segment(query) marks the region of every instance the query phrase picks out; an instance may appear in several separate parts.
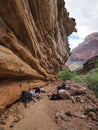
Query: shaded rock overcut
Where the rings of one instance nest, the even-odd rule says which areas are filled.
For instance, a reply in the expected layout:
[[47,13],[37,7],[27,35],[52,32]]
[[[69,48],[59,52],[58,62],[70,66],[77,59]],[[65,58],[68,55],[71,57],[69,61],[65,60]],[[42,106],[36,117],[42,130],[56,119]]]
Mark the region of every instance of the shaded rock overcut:
[[25,76],[30,77],[36,79],[47,80],[54,79],[54,78],[56,74],[62,67],[67,59],[69,55],[70,51],[68,44],[67,37],[69,35],[74,31],[76,31],[75,26],[76,24],[74,19],[73,18],[69,18],[69,14],[64,7],[64,1],[62,0],[35,0],[37,1],[29,0],[13,0],[15,1],[9,0],[1,0],[0,3],[0,79],[7,78],[12,78],[11,76],[19,78]]
[[[45,81],[54,80],[56,79],[56,74],[57,74],[59,70],[61,70],[70,53],[67,36],[68,36],[74,31],[76,31],[75,26],[76,24],[74,19],[73,18],[69,18],[69,14],[64,7],[65,5],[64,0],[0,0],[0,81],[3,80],[16,80],[25,79],[29,78],[32,79],[32,88],[40,85],[45,84]],[[21,83],[20,84],[20,80],[19,83],[12,83],[6,84],[4,83],[0,85],[0,114],[4,111],[6,107],[13,103],[20,98],[21,93],[23,89],[28,89],[29,86],[26,80],[26,84],[22,84],[22,89],[19,87]]]

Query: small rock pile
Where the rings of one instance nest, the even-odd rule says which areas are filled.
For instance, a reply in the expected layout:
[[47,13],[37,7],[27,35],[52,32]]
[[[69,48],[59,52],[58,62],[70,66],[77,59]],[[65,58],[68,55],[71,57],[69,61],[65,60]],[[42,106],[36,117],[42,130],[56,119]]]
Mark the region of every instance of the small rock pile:
[[[89,90],[87,86],[85,86],[77,84],[76,85],[72,83],[70,83],[70,85],[68,80],[66,83],[65,90],[64,88],[65,92],[64,91],[63,95],[64,96],[60,95],[61,96],[63,100],[71,100],[73,104],[73,106],[76,105],[78,106],[79,104],[79,111],[77,111],[77,112],[71,109],[68,110],[68,109],[64,111],[59,111],[54,114],[54,119],[57,124],[61,126],[59,127],[65,130],[68,130],[68,127],[66,126],[70,126],[69,124],[74,122],[74,118],[78,118],[79,120],[83,120],[82,119],[89,122],[90,126],[85,126],[85,129],[97,130],[98,128],[98,98],[97,100],[94,94],[91,90]],[[92,122],[96,125],[93,126],[91,122]],[[73,128],[70,128],[70,130],[72,129],[73,130]]]
[[80,85],[75,84],[77,85],[74,85],[73,81],[72,81],[69,80],[65,81],[65,87],[63,87],[63,92],[62,93],[58,92],[58,87],[60,91],[60,87],[61,87],[61,92],[62,90],[62,84],[64,85],[64,81],[63,83],[59,86],[57,87],[56,88],[54,92],[50,94],[50,98],[53,94],[59,94],[59,97],[62,99],[67,99],[72,100],[73,103],[79,102],[82,103],[86,103],[84,102],[88,103],[87,102],[91,104],[93,105],[91,106],[97,106],[98,104],[98,103],[93,92],[90,90],[89,89],[86,85],[84,87],[82,84],[82,87],[80,83]]
[[24,114],[20,111],[22,106],[23,105],[19,102],[18,102],[14,104],[5,111],[0,117],[0,125],[1,127],[0,129],[1,130],[2,127],[3,128],[2,126],[4,126],[8,124],[9,124],[10,129],[11,128],[14,127],[14,123],[18,122],[22,119],[24,118]]

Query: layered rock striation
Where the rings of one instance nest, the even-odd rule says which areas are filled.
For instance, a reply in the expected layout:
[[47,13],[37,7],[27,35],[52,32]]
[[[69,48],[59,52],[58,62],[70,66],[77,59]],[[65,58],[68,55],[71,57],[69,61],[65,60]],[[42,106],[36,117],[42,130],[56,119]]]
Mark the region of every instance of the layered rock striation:
[[69,14],[64,7],[64,0],[0,0],[0,81],[3,80],[14,80],[19,79],[19,80],[17,84],[12,83],[14,84],[9,83],[8,85],[4,83],[0,85],[0,113],[2,113],[5,109],[7,107],[13,103],[20,98],[22,90],[26,89],[28,89],[29,85],[26,80],[26,84],[22,84],[22,89],[20,87],[20,79],[29,78],[33,79],[32,86],[32,88],[41,85],[45,83],[45,81],[51,80],[55,80],[56,74],[57,74],[59,70],[61,70],[70,53],[69,44],[68,46],[67,36],[71,34],[74,31],[76,31],[75,26],[76,24],[74,19],[73,18],[69,18]]
[[74,19],[73,18],[69,18],[69,14],[64,7],[64,0],[0,0],[0,80],[3,79],[8,78],[13,79],[25,77],[36,79],[47,80],[53,79],[58,71],[61,69],[67,59],[69,55],[70,50],[68,45],[67,36],[71,34],[74,31],[76,31],[75,26],[76,24]]

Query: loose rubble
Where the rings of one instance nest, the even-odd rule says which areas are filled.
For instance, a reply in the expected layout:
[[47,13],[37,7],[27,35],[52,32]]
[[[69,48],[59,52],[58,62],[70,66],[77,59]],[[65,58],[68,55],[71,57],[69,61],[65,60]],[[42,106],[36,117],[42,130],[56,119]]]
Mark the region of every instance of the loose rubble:
[[[78,85],[74,85],[68,81],[66,83],[65,92],[59,94],[62,99],[65,100],[70,100],[76,105],[80,105],[79,110],[78,108],[79,112],[73,111],[69,109],[68,111],[60,111],[55,113],[54,119],[57,124],[61,127],[63,126],[63,129],[63,130],[67,130],[67,127],[64,126],[64,124],[68,124],[66,125],[69,126],[68,123],[69,122],[71,122],[71,124],[74,120],[74,118],[79,118],[79,120],[83,120],[81,119],[88,120],[90,122],[94,121],[95,126],[91,125],[91,127],[88,126],[88,127],[85,126],[85,130],[96,130],[96,126],[98,130],[98,107],[97,102],[98,100],[96,100],[95,96],[92,91],[87,88],[87,86],[84,86],[84,88],[82,84],[82,87]],[[73,130],[73,128],[70,128],[70,130]],[[80,130],[84,130],[84,128],[82,129]],[[61,124],[63,123],[63,125]],[[60,90],[60,87],[59,88]]]
[[[40,100],[44,100],[45,98],[45,103],[47,103],[48,107],[47,109],[49,109],[48,114],[50,114],[51,120],[53,117],[53,120],[57,125],[60,128],[57,130],[97,130],[98,128],[98,99],[96,99],[94,94],[90,89],[89,91],[88,87],[80,84],[77,84],[71,81],[66,81],[66,86],[63,94],[58,92],[58,88],[60,90],[60,89],[62,82],[59,84],[59,88],[58,85],[58,84],[51,85],[49,86],[51,87],[46,89],[46,93],[43,93],[43,98]],[[4,113],[0,118],[0,125],[1,129],[0,130],[5,130],[5,126],[8,124],[9,124],[9,128],[14,128],[14,125],[19,122],[24,118],[25,118],[25,114],[24,113],[25,109],[22,103],[21,102],[17,102],[7,109]],[[36,100],[36,102],[33,102],[33,101],[28,104],[28,106],[33,105],[41,101]],[[55,98],[54,100],[49,100],[54,94]],[[29,107],[25,108],[28,109],[29,109]],[[59,95],[57,98],[58,93],[59,94]],[[9,121],[10,119],[10,123],[8,123]],[[59,99],[61,100],[58,100]]]

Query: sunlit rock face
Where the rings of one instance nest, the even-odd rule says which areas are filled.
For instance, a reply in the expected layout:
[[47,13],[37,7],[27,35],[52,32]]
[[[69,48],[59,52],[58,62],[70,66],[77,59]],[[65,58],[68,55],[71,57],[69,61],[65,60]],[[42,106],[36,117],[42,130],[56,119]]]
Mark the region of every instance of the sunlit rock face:
[[58,71],[61,69],[64,63],[67,59],[69,55],[69,51],[70,51],[68,44],[67,37],[69,35],[74,31],[76,31],[75,26],[75,21],[73,18],[69,18],[69,14],[64,7],[64,1],[62,0],[0,0],[0,79],[9,78],[16,78],[27,77],[35,79],[48,80],[53,79]]

